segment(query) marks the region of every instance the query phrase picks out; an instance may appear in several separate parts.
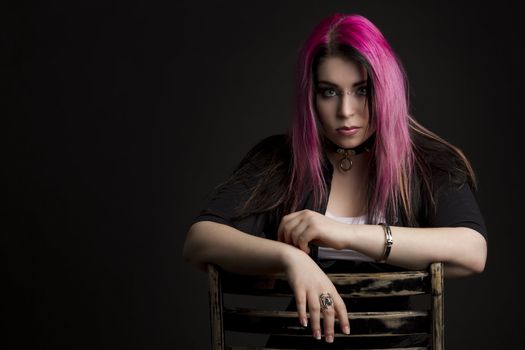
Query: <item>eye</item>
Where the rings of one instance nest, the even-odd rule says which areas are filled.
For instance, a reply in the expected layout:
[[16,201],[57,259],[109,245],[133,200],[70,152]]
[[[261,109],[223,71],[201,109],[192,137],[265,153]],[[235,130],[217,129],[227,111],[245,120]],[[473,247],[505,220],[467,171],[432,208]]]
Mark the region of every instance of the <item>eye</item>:
[[335,89],[331,88],[318,88],[317,91],[318,95],[319,94],[324,98],[334,97],[338,95],[337,91]]
[[355,95],[362,96],[367,96],[368,91],[366,86],[362,86],[356,89],[358,90],[355,91]]

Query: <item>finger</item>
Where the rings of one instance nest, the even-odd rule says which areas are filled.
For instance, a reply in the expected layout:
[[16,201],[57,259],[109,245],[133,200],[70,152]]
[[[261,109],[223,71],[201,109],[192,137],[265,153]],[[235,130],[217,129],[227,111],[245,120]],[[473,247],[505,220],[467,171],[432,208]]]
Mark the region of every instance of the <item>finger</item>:
[[342,333],[346,334],[350,334],[350,324],[347,311],[346,306],[342,298],[338,295],[336,298],[334,295],[334,300],[336,317],[338,318],[340,326]]
[[285,240],[286,228],[290,221],[291,215],[294,215],[292,214],[294,213],[283,216],[282,218],[278,228],[277,235],[279,241],[284,242]]
[[278,228],[277,235],[279,241],[284,241],[284,239],[285,229],[288,224],[289,223],[291,218],[293,218],[295,213],[291,213],[282,217]]
[[301,245],[299,248],[307,254],[310,254],[311,248],[310,250],[310,245],[308,244],[304,245]]
[[328,343],[332,343],[334,340],[334,331],[335,313],[333,305],[321,311],[323,312],[322,313],[324,321],[324,331],[325,341]]
[[308,298],[308,305],[310,316],[310,323],[313,337],[320,341],[321,338],[320,314],[320,306],[318,296],[311,293]]
[[282,242],[283,240],[283,230],[284,226],[287,221],[287,216],[285,216],[281,219],[277,232],[277,240]]
[[298,312],[299,322],[303,327],[307,327],[308,325],[306,309],[306,293],[304,292],[300,292],[302,293],[297,294],[295,298],[296,298],[296,307]]
[[300,225],[301,221],[300,217],[295,216],[294,218],[288,218],[287,222],[283,225],[282,231],[281,236],[282,234],[282,242],[292,245],[294,245],[293,241],[295,233],[297,230],[298,225]]
[[294,243],[294,245],[303,251],[308,254],[310,253],[310,249],[309,244],[311,241],[310,235],[308,233],[308,228],[305,228],[303,232],[299,236]]
[[291,240],[292,240],[291,244],[292,244],[296,247],[300,248],[305,246],[307,247],[310,240],[308,237],[309,237],[308,230],[308,223],[303,220],[302,221],[298,221],[296,225],[290,233]]
[[298,216],[301,215],[302,211],[298,211],[300,212],[294,212],[286,215],[281,218],[280,224],[278,230],[278,235],[283,232],[282,231],[287,223],[294,219]]

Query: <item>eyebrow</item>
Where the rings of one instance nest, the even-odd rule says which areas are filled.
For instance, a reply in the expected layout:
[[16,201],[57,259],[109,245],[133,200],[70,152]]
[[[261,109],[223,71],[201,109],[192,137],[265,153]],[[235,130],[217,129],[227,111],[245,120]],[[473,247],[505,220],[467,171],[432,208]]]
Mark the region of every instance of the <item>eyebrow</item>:
[[[339,88],[341,88],[338,85],[329,81],[323,80],[321,80],[317,82],[318,86],[320,84],[324,84],[333,86]],[[361,81],[357,82],[352,85],[352,87],[356,87],[367,83],[366,79]]]

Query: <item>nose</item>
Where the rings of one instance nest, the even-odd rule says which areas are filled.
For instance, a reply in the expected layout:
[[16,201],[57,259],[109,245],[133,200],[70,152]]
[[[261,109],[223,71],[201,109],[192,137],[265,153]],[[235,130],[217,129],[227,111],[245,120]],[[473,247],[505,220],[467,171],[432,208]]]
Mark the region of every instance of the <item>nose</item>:
[[339,112],[340,116],[345,117],[350,117],[354,115],[356,111],[356,102],[351,92],[347,92],[345,91],[342,95],[340,101]]

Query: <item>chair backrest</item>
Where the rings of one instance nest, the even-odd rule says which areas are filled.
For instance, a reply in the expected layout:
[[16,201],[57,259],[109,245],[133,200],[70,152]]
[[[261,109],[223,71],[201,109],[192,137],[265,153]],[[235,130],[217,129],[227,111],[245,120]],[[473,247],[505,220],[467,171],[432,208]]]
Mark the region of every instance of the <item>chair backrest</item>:
[[[336,333],[334,345],[339,349],[364,348],[371,344],[374,349],[385,348],[395,343],[398,348],[402,342],[391,341],[396,339],[426,338],[426,345],[406,348],[413,349],[426,349],[443,350],[443,280],[442,263],[432,263],[427,270],[417,271],[409,271],[327,274],[347,304],[351,328],[351,335]],[[250,306],[246,307],[225,304],[224,300],[229,294],[246,296],[283,297],[294,297],[284,274],[277,274],[262,276],[244,276],[229,273],[209,264],[210,310],[212,349],[263,349],[251,343],[246,346],[231,346],[227,332],[236,332],[256,333],[291,339],[294,348],[323,348],[326,344],[313,339],[309,328],[303,328],[298,323],[297,312],[272,309],[263,309]],[[352,301],[375,298],[394,298],[413,297],[418,299],[425,294],[423,307],[391,311],[365,311],[353,312],[348,305]],[[279,348],[272,344],[272,349]]]

